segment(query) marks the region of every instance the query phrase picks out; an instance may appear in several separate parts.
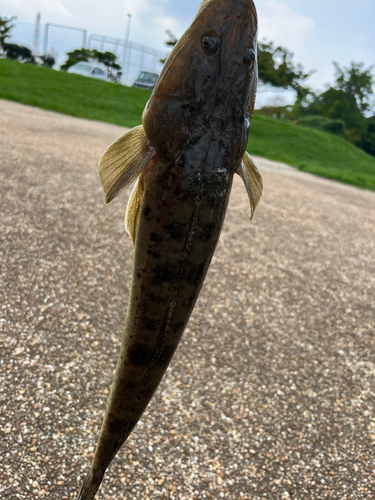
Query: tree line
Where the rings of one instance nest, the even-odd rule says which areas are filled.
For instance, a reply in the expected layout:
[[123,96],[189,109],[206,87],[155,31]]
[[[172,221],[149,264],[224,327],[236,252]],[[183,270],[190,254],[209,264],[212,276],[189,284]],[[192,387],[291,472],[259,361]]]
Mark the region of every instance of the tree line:
[[[56,62],[54,57],[49,54],[38,56],[33,55],[32,51],[27,47],[8,42],[11,31],[14,27],[14,22],[16,18],[12,17],[8,19],[0,17],[0,56],[15,60],[24,63],[36,64],[42,66],[52,68]],[[104,65],[107,70],[107,76],[110,81],[117,82],[120,78],[122,74],[120,65],[116,62],[117,56],[110,52],[100,52],[95,49],[91,49],[82,48],[67,52],[67,60],[59,69],[66,71],[70,67],[79,62],[95,61]]]
[[[306,71],[302,65],[294,63],[294,54],[287,49],[265,40],[258,43],[257,59],[260,85],[265,89],[274,90],[282,89],[293,91],[296,97],[292,106],[264,107],[259,112],[273,115],[278,113],[295,123],[316,128],[341,136],[375,157],[375,114],[373,90],[374,78],[374,66],[366,68],[363,63],[351,62],[350,67],[341,67],[337,62],[333,62],[335,71],[333,84],[321,93],[316,93],[306,85],[306,81],[314,71]],[[29,48],[8,42],[15,18],[0,18],[0,56],[24,62],[50,67],[54,66],[55,60],[50,54],[35,57]],[[108,78],[117,82],[121,74],[121,66],[116,62],[117,56],[110,52],[103,52],[82,48],[67,53],[67,59],[60,69],[65,70],[78,62],[87,61],[96,61],[105,65],[107,69]],[[167,29],[168,38],[165,44],[172,48],[179,40]]]
[[12,43],[8,43],[7,41],[14,26],[13,22],[15,21],[16,17],[5,18],[0,17],[0,56],[6,57],[10,59],[17,60],[21,62],[26,62],[34,64],[39,64],[48,67],[52,67],[55,63],[55,59],[49,54],[44,55],[37,58],[33,55],[31,50],[27,47]]

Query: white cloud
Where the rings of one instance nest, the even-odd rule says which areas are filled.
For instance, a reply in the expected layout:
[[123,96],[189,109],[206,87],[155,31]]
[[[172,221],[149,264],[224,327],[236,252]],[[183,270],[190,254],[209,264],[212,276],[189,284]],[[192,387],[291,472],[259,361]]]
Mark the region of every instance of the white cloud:
[[166,1],[140,0],[126,0],[123,4],[123,13],[132,13],[132,20],[130,38],[138,43],[164,51],[166,50],[164,43],[167,38],[165,31],[170,30],[174,33],[180,31],[180,23],[174,18],[169,15]]
[[124,0],[122,8],[123,12],[127,14],[130,13],[135,17],[139,16],[145,13],[149,12],[150,8],[152,8],[152,3],[148,0]]
[[9,12],[12,16],[12,12],[19,17],[20,20],[27,21],[35,20],[37,12],[43,12],[47,15],[51,15],[51,14],[60,16],[66,19],[71,17],[71,13],[66,6],[66,2],[63,0],[33,0],[32,2],[25,0],[2,0],[2,10]]
[[180,26],[177,20],[169,16],[160,15],[156,15],[154,19],[154,25],[158,32],[163,34],[163,44],[166,39],[165,31],[168,30],[172,31],[175,34],[180,31]]
[[[265,0],[262,4],[258,4],[259,33],[258,40],[266,39],[286,48],[294,54],[294,63],[301,63],[307,71],[318,67],[317,62],[318,56],[314,39],[316,32],[314,21],[311,17],[307,16],[295,11],[282,1],[276,0]],[[322,83],[321,78],[317,79],[315,74],[305,82],[306,84],[315,86]],[[323,76],[320,73],[319,77]]]
[[58,0],[40,0],[36,3],[38,3],[38,11],[43,10],[46,12],[51,12],[56,13],[60,15],[68,17],[72,17],[71,12],[64,6],[62,1]]
[[258,7],[259,29],[259,40],[266,38],[273,41],[278,45],[284,46],[298,55],[303,53],[306,40],[314,31],[314,23],[313,19],[295,12],[289,7],[282,2],[275,0],[267,0]]
[[[16,22],[21,30],[22,23],[30,23],[30,27],[23,26],[32,34],[37,12],[41,12],[41,24],[52,23],[86,29],[89,35],[94,34],[104,35],[115,38],[124,39],[128,20],[127,13],[132,14],[130,36],[131,41],[166,53],[169,49],[163,44],[168,37],[164,32],[168,29],[180,36],[186,27],[176,17],[171,16],[168,3],[172,0],[108,0],[104,2],[100,0],[93,0],[89,2],[80,0],[2,0],[1,14],[9,17],[15,14],[18,18]],[[29,35],[30,41],[22,38],[22,43],[31,45],[33,35]],[[73,39],[74,32],[65,34],[67,40]]]
[[108,0],[104,2],[100,0],[93,0],[89,2],[80,0],[2,0],[1,14],[8,16],[14,15],[18,16],[18,22],[35,23],[36,13],[41,12],[42,24],[47,22],[73,26],[86,29],[90,33],[101,34],[117,38],[124,38],[126,29],[128,12],[132,15],[130,38],[134,42],[159,49],[164,50],[163,44],[166,38],[165,30],[169,29],[178,33],[184,31],[179,21],[170,15],[168,4],[168,0]]

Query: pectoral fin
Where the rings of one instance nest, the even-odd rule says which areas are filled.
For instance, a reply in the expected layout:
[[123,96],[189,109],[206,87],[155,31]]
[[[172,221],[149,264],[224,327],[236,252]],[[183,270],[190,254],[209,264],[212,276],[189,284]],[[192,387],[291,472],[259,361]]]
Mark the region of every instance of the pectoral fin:
[[263,187],[262,177],[250,155],[246,151],[241,165],[237,172],[241,177],[244,182],[249,199],[250,202],[251,212],[250,220],[252,220],[255,209],[262,195]]
[[142,175],[140,175],[135,184],[130,195],[125,215],[125,226],[126,230],[131,238],[134,245],[135,245],[136,232],[140,211],[140,209],[143,191],[143,184]]
[[138,126],[123,135],[112,144],[108,148],[103,154],[99,162],[98,168],[98,172],[102,187],[106,197],[106,203],[108,203],[130,184],[139,175],[155,154],[155,150],[150,145],[144,131],[143,126]]

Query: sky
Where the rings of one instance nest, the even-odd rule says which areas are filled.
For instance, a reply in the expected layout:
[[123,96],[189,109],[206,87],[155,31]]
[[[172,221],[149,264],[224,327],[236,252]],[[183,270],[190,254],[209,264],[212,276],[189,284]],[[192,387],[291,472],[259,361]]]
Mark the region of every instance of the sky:
[[[267,39],[285,47],[294,53],[294,61],[302,64],[306,70],[316,70],[306,83],[315,90],[324,90],[325,85],[333,83],[334,71],[332,61],[337,61],[342,66],[348,66],[351,61],[364,62],[366,67],[375,64],[375,0],[255,0],[259,22],[259,40]],[[21,37],[21,29],[26,29],[26,23],[35,24],[36,14],[41,12],[41,23],[54,23],[88,29],[88,34],[100,34],[123,39],[126,35],[128,13],[132,14],[129,39],[133,42],[165,52],[169,50],[164,44],[167,37],[165,32],[168,28],[179,38],[188,27],[199,8],[200,0],[86,0],[0,0],[0,17],[17,15],[17,29],[14,34]],[[274,94],[262,96],[260,92],[259,99],[265,103],[275,99]],[[292,95],[287,93],[279,99],[288,101]],[[79,33],[73,34],[77,39],[78,46],[81,39]],[[29,26],[28,35],[32,39],[32,26]],[[44,39],[41,33],[41,44]]]

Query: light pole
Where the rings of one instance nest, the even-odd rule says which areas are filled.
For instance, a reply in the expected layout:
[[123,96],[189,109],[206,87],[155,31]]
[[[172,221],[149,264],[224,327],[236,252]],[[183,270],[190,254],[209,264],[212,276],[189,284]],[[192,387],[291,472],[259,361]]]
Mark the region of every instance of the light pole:
[[126,59],[129,41],[129,37],[131,21],[132,16],[129,12],[129,14],[127,14],[128,19],[126,32],[125,39],[124,50],[123,55],[123,59],[122,63],[124,75],[125,75],[125,79],[124,83],[126,84],[127,72],[125,69]]

